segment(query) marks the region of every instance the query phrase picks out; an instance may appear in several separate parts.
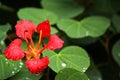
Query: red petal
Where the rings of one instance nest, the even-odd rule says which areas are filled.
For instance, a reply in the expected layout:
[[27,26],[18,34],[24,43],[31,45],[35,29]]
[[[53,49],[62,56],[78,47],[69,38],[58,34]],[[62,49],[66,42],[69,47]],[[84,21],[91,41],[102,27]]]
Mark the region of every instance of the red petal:
[[15,40],[10,43],[10,44],[6,49],[4,53],[5,53],[6,58],[13,60],[19,60],[23,58],[24,57],[24,53],[22,49],[21,50],[20,46],[22,42],[20,39],[15,39]]
[[31,37],[34,32],[36,28],[36,27],[33,22],[31,22],[26,20],[22,20],[20,21],[15,25],[16,31],[17,36],[23,39],[27,38],[31,38]]
[[42,36],[45,37],[49,36],[50,34],[50,25],[48,20],[47,20],[43,22],[39,24],[38,23],[37,29],[37,31],[39,34],[42,29]]
[[64,43],[64,41],[60,39],[57,35],[53,34],[55,35],[51,35],[48,43],[46,46],[47,49],[50,50],[54,50],[62,47]]
[[26,61],[26,65],[29,71],[34,74],[37,74],[41,72],[48,66],[49,62],[49,61],[48,57],[45,57],[41,59],[32,60],[28,60]]

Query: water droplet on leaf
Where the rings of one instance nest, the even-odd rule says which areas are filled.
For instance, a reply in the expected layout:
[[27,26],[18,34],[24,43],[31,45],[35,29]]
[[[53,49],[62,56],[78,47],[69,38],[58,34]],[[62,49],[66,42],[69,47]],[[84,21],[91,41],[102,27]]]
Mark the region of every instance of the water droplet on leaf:
[[86,36],[90,35],[89,34],[87,30],[86,32]]
[[8,61],[8,59],[4,59],[7,61]]
[[8,64],[8,61],[6,61],[6,64]]
[[83,72],[85,72],[87,68],[83,68]]
[[61,63],[62,67],[66,67],[66,63],[62,63],[62,65]]
[[13,70],[12,72],[13,76],[15,73]]
[[26,77],[25,80],[30,80],[30,78]]
[[0,45],[4,45],[4,41],[2,39],[0,43],[2,44]]
[[20,61],[20,65],[23,65],[22,61],[21,63]]
[[20,68],[22,68],[21,64],[19,67]]

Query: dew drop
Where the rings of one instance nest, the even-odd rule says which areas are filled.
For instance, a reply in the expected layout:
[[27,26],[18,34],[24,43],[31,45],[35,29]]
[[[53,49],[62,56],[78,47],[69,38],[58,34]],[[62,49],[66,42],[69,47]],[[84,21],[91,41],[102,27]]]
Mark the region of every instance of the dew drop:
[[20,61],[20,65],[23,65],[22,61],[21,63]]
[[62,67],[66,67],[66,63],[62,63],[62,65],[61,63]]
[[8,64],[8,61],[6,61],[6,64]]
[[8,61],[8,59],[4,59],[7,61]]
[[19,67],[20,68],[22,68],[21,64]]
[[4,45],[4,41],[1,41],[1,43],[0,41],[1,45]]
[[25,80],[30,80],[30,78],[26,77]]
[[87,68],[83,68],[83,70],[81,71],[85,72]]
[[13,76],[15,73],[13,70],[12,72]]
[[85,35],[88,36],[89,34],[87,30]]

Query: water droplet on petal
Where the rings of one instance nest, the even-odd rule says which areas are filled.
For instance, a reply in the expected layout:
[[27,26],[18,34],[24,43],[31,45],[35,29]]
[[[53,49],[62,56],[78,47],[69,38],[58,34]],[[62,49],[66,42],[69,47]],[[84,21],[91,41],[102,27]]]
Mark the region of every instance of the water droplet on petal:
[[61,63],[62,67],[66,67],[66,63],[62,63],[62,65]]

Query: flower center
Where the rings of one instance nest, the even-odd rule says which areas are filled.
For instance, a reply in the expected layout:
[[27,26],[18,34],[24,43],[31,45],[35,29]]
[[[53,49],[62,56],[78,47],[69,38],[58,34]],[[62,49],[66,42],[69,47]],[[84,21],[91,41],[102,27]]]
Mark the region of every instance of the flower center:
[[[26,36],[25,40],[27,45],[27,50],[25,51],[27,60],[34,59],[39,59],[41,56],[42,51],[46,48],[44,47],[40,48],[40,47],[42,40],[42,30],[40,30],[39,39],[38,44],[37,42],[37,46],[35,46],[33,40],[31,36],[31,38],[27,38]],[[25,37],[27,33],[27,35],[28,35],[27,31],[26,33],[25,31]]]

